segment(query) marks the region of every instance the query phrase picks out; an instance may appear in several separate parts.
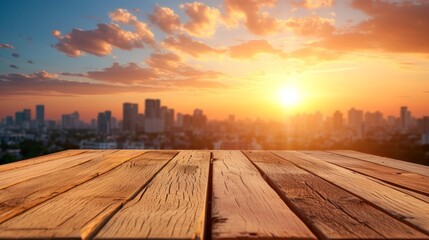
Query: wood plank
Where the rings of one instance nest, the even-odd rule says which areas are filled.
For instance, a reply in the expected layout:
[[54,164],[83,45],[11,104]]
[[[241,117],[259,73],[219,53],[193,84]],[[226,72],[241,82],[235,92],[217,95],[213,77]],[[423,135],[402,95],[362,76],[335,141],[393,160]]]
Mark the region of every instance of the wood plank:
[[97,157],[100,157],[112,153],[112,151],[94,151],[90,152],[87,152],[72,156],[61,158],[54,161],[49,161],[37,164],[31,165],[26,166],[0,173],[0,189],[2,189],[13,185],[22,182],[44,175],[57,171],[60,171],[89,161]]
[[289,205],[312,229],[321,239],[379,239],[383,238],[392,239],[416,239],[425,238],[426,236],[420,232],[406,225],[372,206],[361,199],[338,187],[296,166],[269,152],[263,151],[245,151],[246,156],[258,166]]
[[165,239],[169,238],[176,239],[203,239],[208,183],[209,177],[210,155],[210,151],[181,151],[176,157],[172,159],[162,171],[131,201],[115,214],[96,236],[95,239],[119,239],[132,238]]
[[67,150],[63,151],[49,154],[43,156],[32,158],[11,163],[2,165],[0,165],[0,172],[2,172],[27,166],[41,163],[55,160],[66,157],[77,155],[88,151],[86,150]]
[[250,239],[254,238],[273,239],[315,239],[315,237],[307,227],[289,208],[271,187],[267,183],[249,160],[239,151],[213,151],[213,168],[212,229],[213,239]]
[[92,159],[92,160],[76,166],[57,172],[53,172],[33,179],[29,181],[22,182],[0,190],[0,223],[1,223],[39,204],[79,185],[102,174],[143,153],[143,151],[131,150],[123,150],[119,151],[107,150],[107,152],[111,152],[111,154]]
[[387,184],[376,182],[365,176],[355,172],[332,164],[312,156],[295,151],[273,151],[278,155],[287,161],[292,163],[330,182],[356,195],[400,220],[414,226],[429,235],[429,204],[421,200],[392,188]]
[[370,162],[378,164],[395,168],[401,169],[405,171],[417,173],[422,175],[429,176],[429,166],[426,166],[418,164],[408,162],[395,159],[368,154],[350,150],[337,150],[333,151],[328,151],[330,152],[341,155],[359,159]]
[[112,215],[124,204],[134,197],[157,172],[171,159],[178,153],[175,151],[151,151],[130,160],[110,171],[37,206],[7,221],[0,225],[0,238],[6,239],[11,238],[64,238],[87,239],[91,237],[105,222]]
[[379,179],[383,181],[394,185],[400,187],[426,195],[429,195],[429,177],[415,173],[410,172],[398,169],[361,160],[328,152],[318,151],[301,151],[304,153],[308,154],[336,165],[342,167]]

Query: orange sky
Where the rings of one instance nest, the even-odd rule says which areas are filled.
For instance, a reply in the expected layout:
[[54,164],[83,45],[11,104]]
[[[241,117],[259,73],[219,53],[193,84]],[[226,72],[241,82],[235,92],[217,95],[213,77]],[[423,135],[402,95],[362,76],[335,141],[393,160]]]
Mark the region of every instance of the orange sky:
[[[415,116],[429,115],[429,44],[429,1],[408,2],[381,0],[358,1],[308,0],[227,0],[210,2],[170,2],[165,7],[161,1],[158,5],[146,5],[137,10],[131,6],[111,6],[107,12],[96,12],[104,16],[98,24],[91,22],[69,28],[70,22],[55,27],[47,26],[42,37],[48,37],[46,56],[37,67],[32,63],[26,67],[19,65],[25,53],[18,40],[0,37],[0,117],[4,117],[24,108],[34,109],[35,104],[45,104],[47,118],[59,119],[61,114],[78,110],[85,121],[95,117],[99,111],[112,110],[115,117],[122,118],[122,102],[137,102],[142,113],[145,98],[160,98],[163,104],[176,109],[176,112],[190,113],[196,108],[204,109],[209,118],[224,119],[231,113],[239,118],[252,117],[279,119],[286,114],[320,111],[329,116],[336,110],[346,111],[352,107],[370,111],[380,110],[386,115],[398,115],[400,106],[407,105]],[[278,93],[284,88],[296,88],[301,98],[294,106],[284,106]],[[18,23],[3,24],[0,28],[19,28]]]

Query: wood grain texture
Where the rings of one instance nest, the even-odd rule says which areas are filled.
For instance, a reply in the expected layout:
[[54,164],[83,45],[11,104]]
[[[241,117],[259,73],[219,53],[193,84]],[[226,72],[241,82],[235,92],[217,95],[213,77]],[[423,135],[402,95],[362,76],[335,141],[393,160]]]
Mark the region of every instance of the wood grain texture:
[[275,151],[273,152],[290,162],[328,181],[362,198],[400,220],[414,226],[429,235],[429,204],[421,200],[392,188],[387,184],[383,184],[372,180],[365,176],[355,172],[332,164],[307,154],[295,151]]
[[413,191],[420,193],[420,194],[429,195],[429,177],[415,173],[410,172],[369,162],[332,153],[320,151],[302,151],[302,152],[313,156],[331,163],[336,165],[342,167],[376,178],[388,183]]
[[315,239],[315,237],[307,227],[289,208],[271,187],[267,183],[249,160],[239,151],[213,151],[213,171],[212,214],[212,239],[249,239],[253,238],[272,239]]
[[92,160],[92,159],[106,155],[113,151],[103,152],[105,151],[93,151],[71,156],[61,158],[54,161],[49,161],[37,164],[30,165],[7,171],[0,173],[0,190],[10,186],[38,177],[57,171],[59,171],[81,164]]
[[143,153],[143,151],[131,150],[124,150],[120,151],[106,150],[107,155],[95,158],[90,161],[84,163],[70,168],[40,176],[29,181],[22,182],[0,190],[0,223],[1,223],[39,204],[96,177]]
[[110,171],[37,206],[1,224],[0,225],[0,239],[17,238],[63,238],[88,239],[107,221],[108,217],[116,211],[124,204],[137,194],[148,181],[173,157],[178,153],[175,151],[151,151],[130,160]]
[[350,150],[335,150],[333,151],[328,151],[330,152],[341,155],[359,159],[369,162],[370,162],[383,165],[390,167],[401,169],[405,171],[417,173],[429,177],[429,166],[426,166],[389,158],[373,155],[354,151]]
[[26,160],[22,160],[17,162],[1,165],[0,166],[0,172],[2,172],[27,166],[46,162],[64,158],[70,156],[77,155],[89,151],[87,150],[65,150],[67,151],[63,151],[50,154],[38,157],[32,158]]
[[269,152],[253,151],[245,151],[246,156],[252,161],[261,169],[272,184],[295,211],[312,229],[320,238],[327,239],[414,239],[425,238],[425,235],[377,209],[360,199],[338,187],[306,171],[301,169],[277,156]]
[[202,239],[204,231],[204,222],[206,210],[207,190],[209,177],[210,151],[181,151],[177,156],[170,161],[167,165],[138,195],[115,214],[96,236],[95,239],[121,239],[130,238],[139,239],[143,238],[154,239]]

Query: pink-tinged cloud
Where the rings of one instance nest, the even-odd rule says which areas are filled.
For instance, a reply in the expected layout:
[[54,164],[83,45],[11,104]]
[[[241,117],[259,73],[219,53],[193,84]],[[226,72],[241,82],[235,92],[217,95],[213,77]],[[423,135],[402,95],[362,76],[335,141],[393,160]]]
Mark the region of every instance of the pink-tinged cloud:
[[147,83],[157,78],[157,73],[153,69],[147,68],[143,68],[139,67],[136,63],[129,63],[126,65],[120,65],[119,63],[115,63],[110,67],[104,68],[103,70],[91,71],[87,73],[87,77],[96,80],[110,82],[115,83],[134,84],[138,84]]
[[227,51],[224,49],[217,49],[209,46],[203,42],[194,40],[190,37],[183,34],[181,34],[176,37],[172,36],[167,37],[162,43],[164,47],[172,50],[187,54],[194,57],[201,57],[205,55],[216,55],[223,54]]
[[190,34],[194,36],[203,37],[209,37],[214,35],[220,16],[220,12],[217,8],[211,7],[199,2],[189,3],[181,4],[180,6],[185,12],[189,18],[188,22],[184,24],[184,29]]
[[125,50],[130,50],[134,48],[143,48],[145,43],[154,46],[155,44],[154,36],[146,24],[138,21],[136,17],[131,14],[126,10],[122,9],[118,9],[110,14],[112,21],[126,25],[130,25],[134,27],[134,31],[128,31],[123,29],[118,25],[114,23],[108,24],[98,24],[96,29],[92,30],[88,30],[74,29],[69,33],[63,36],[58,30],[52,31],[52,35],[60,41],[53,47],[66,54],[71,57],[81,56],[84,52],[98,56],[104,56],[110,54],[112,51],[113,47]]
[[45,71],[41,71],[30,74],[24,74],[16,73],[0,75],[0,98],[3,97],[31,95],[35,96],[40,95],[88,95],[111,94],[125,92],[132,92],[159,91],[162,90],[151,87],[136,86],[117,86],[105,84],[95,84],[82,82],[70,81],[59,79],[57,75]]
[[165,7],[155,6],[152,14],[149,15],[149,19],[153,24],[157,25],[160,29],[169,34],[171,34],[176,31],[181,29],[181,24],[179,16],[175,14],[173,10],[167,7]]
[[[183,59],[179,55],[169,52],[171,53],[152,53],[146,61],[147,65],[159,72],[163,74],[167,73],[169,78],[177,78],[181,76],[186,77],[196,77],[213,78],[225,75],[219,72],[201,70],[191,66],[185,63]],[[162,78],[166,79],[166,76],[162,76]]]
[[273,17],[267,12],[260,11],[262,7],[273,7],[277,4],[277,0],[226,0],[224,1],[226,12],[224,19],[227,26],[233,27],[237,26],[242,21],[247,28],[247,29],[254,34],[259,35],[267,35],[277,33],[281,28],[281,21],[280,21]]
[[317,64],[326,61],[331,61],[339,58],[343,53],[344,52],[329,49],[314,47],[306,47],[296,50],[295,50],[287,54],[288,58],[295,58],[304,62],[307,64]]
[[274,48],[267,40],[252,40],[238,45],[232,46],[229,49],[229,53],[230,57],[238,59],[249,59],[259,54],[268,54],[277,55],[281,57],[285,57],[285,52],[284,54],[282,50]]
[[377,50],[395,52],[429,53],[429,45],[427,44],[429,40],[429,1],[417,1],[397,2],[377,0],[371,0],[363,1],[355,0],[351,3],[354,8],[366,13],[370,18],[351,27],[348,32],[334,34],[313,45],[320,46],[328,49],[351,50]]
[[0,43],[0,48],[4,48],[15,49],[13,48],[15,47],[10,44],[4,44]]
[[[334,2],[334,0],[298,0],[298,1],[291,3],[295,6],[297,6],[309,9],[324,8],[333,6]],[[367,0],[363,0],[365,1]]]
[[335,29],[334,25],[335,23],[334,19],[328,18],[324,18],[315,15],[311,16],[298,18],[291,18],[283,21],[284,26],[291,31],[300,36],[324,36],[329,35],[333,33]]

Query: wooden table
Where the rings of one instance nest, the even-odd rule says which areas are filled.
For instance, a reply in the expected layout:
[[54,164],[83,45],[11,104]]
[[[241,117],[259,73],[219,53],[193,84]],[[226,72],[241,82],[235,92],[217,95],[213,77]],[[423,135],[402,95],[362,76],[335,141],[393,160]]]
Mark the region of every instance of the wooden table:
[[47,238],[72,239],[273,239],[429,239],[429,167],[352,151],[230,151],[118,150],[69,150],[28,160],[0,166],[0,239],[18,238],[41,239]]

